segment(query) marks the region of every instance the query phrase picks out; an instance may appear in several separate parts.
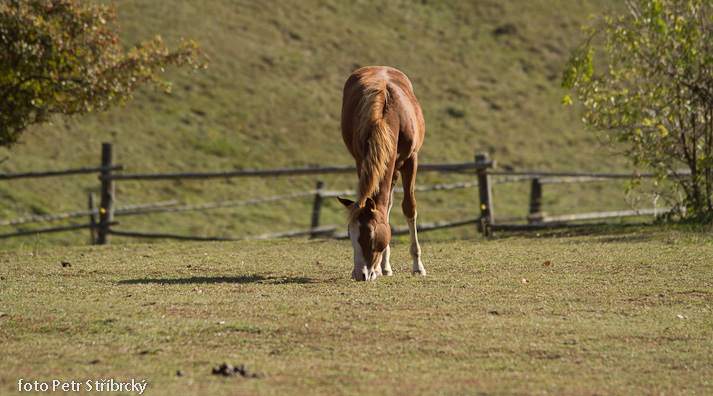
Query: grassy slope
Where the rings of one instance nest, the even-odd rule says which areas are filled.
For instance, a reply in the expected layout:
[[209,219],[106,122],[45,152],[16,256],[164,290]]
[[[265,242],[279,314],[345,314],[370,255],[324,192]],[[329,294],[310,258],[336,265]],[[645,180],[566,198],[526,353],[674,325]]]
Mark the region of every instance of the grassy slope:
[[[393,250],[394,276],[366,284],[349,280],[351,249],[345,241],[270,241],[231,243],[173,244],[39,249],[34,252],[23,248],[0,254],[0,336],[2,340],[0,394],[16,394],[18,378],[28,381],[147,380],[147,395],[204,394],[408,394],[707,395],[713,388],[713,366],[713,241],[688,232],[633,228],[596,234],[534,239],[532,235],[486,240],[424,243],[424,260],[430,275],[425,278],[411,276],[406,244],[397,244]],[[226,361],[268,374],[262,379],[225,378],[211,375],[212,368]]]
[[[427,2],[354,2],[324,1],[278,2],[173,0],[169,1],[123,0],[116,1],[124,44],[128,46],[159,33],[169,45],[181,36],[197,40],[214,60],[207,71],[189,75],[170,69],[166,75],[176,83],[170,96],[146,88],[125,107],[76,119],[57,119],[54,124],[33,129],[13,151],[0,150],[0,158],[11,157],[0,165],[0,173],[97,165],[101,141],[115,142],[117,159],[132,173],[222,170],[352,164],[338,132],[342,85],[349,73],[361,65],[386,64],[402,69],[411,78],[427,119],[427,139],[421,154],[421,162],[469,161],[476,152],[488,151],[503,168],[557,170],[628,171],[626,164],[599,148],[594,138],[582,130],[576,109],[560,106],[559,75],[570,48],[581,40],[580,27],[591,13],[598,13],[620,2],[531,1]],[[264,207],[196,214],[134,218],[123,221],[124,229],[235,236],[305,227],[309,218],[309,202],[284,203],[282,211]],[[316,179],[298,178],[291,180],[250,180],[209,182],[121,183],[117,194],[120,205],[171,199],[200,203],[249,198],[312,188]],[[85,176],[59,180],[28,180],[0,183],[0,218],[84,209],[87,193],[98,189],[95,178]],[[471,191],[452,196],[440,195],[421,197],[424,222],[473,216]],[[609,190],[575,190],[571,198],[563,199],[551,193],[544,198],[559,214],[581,206],[580,200],[594,201],[591,211],[623,206],[620,183]],[[502,214],[521,214],[527,207],[527,191],[522,188],[500,193]],[[88,238],[76,233],[42,237],[52,243],[83,243]],[[353,187],[354,178],[326,178],[330,189]],[[422,175],[419,184],[463,179]],[[341,223],[338,208],[329,202],[331,224]]]

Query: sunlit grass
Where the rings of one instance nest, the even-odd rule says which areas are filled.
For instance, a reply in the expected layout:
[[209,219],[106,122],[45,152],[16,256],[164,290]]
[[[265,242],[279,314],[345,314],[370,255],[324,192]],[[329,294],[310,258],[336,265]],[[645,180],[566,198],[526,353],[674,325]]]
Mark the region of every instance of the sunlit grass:
[[[467,393],[572,394],[705,394],[711,389],[713,337],[713,246],[710,235],[687,231],[630,228],[625,231],[598,230],[585,233],[503,236],[497,238],[422,243],[428,277],[411,277],[407,245],[395,241],[392,251],[394,275],[369,284],[350,281],[351,248],[348,242],[292,240],[269,242],[161,244],[108,247],[16,249],[0,254],[0,298],[3,302],[0,327],[5,352],[1,356],[0,390],[12,394],[17,388],[17,381],[86,380],[105,378],[147,380],[149,394],[336,394],[458,394]],[[227,378],[211,374],[211,369],[225,362],[248,366],[253,373],[266,373],[266,378]]]

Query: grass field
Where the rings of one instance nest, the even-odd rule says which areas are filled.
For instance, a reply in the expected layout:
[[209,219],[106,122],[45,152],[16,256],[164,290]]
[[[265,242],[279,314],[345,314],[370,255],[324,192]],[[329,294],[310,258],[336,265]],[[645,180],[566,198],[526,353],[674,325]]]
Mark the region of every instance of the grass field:
[[[83,390],[113,381],[147,383],[144,394],[327,395],[342,394],[713,395],[713,240],[710,232],[671,228],[591,229],[587,232],[502,234],[487,239],[476,235],[473,227],[422,234],[423,257],[429,277],[413,277],[405,237],[394,237],[392,253],[394,276],[366,284],[350,280],[352,252],[348,242],[325,240],[248,241],[231,243],[171,243],[115,238],[112,246],[91,247],[87,231],[24,237],[0,242],[0,394],[24,394],[17,384],[71,383]],[[125,107],[33,128],[13,150],[0,148],[0,174],[97,166],[101,142],[114,142],[116,160],[130,173],[221,171],[353,164],[339,134],[341,88],[348,75],[361,65],[384,64],[400,68],[411,78],[427,119],[427,136],[419,158],[422,163],[466,162],[477,152],[488,152],[501,169],[559,171],[632,172],[625,160],[600,147],[594,134],[583,130],[577,108],[560,106],[559,76],[570,49],[583,39],[580,28],[591,14],[622,6],[621,1],[520,0],[359,2],[308,0],[298,2],[227,0],[116,0],[122,40],[127,47],[160,33],[169,46],[182,37],[196,40],[213,59],[208,70],[193,75],[170,69],[165,76],[175,82],[173,95],[142,88]],[[234,237],[307,228],[311,214],[311,198],[271,205],[120,219],[120,230]],[[313,189],[316,177],[206,181],[128,182],[117,184],[117,206],[171,200],[194,204],[253,199]],[[94,175],[0,182],[0,220],[86,209],[87,194],[99,192]],[[545,186],[543,209],[552,215],[624,209],[639,197],[650,208],[655,195],[625,196],[622,182]],[[477,190],[418,194],[420,222],[468,219],[477,216]],[[529,189],[522,184],[494,186],[496,216],[527,214]],[[345,224],[343,212],[334,199],[324,202],[323,224]],[[213,375],[211,370],[226,362],[236,366],[247,365],[254,377]],[[471,181],[464,176],[419,174],[418,185]],[[353,189],[357,177],[325,177],[327,190]],[[392,225],[403,225],[402,215],[395,210]],[[0,228],[3,234],[36,225]],[[46,226],[68,225],[64,220]]]
[[[135,244],[122,246],[55,248],[30,244],[0,252],[0,367],[0,394],[18,395],[18,380],[28,383],[77,382],[86,391],[88,381],[146,381],[147,395],[206,394],[264,395],[405,394],[708,395],[713,393],[713,240],[708,233],[657,228],[595,229],[579,233],[511,234],[465,240],[425,237],[422,246],[428,277],[411,277],[406,243],[396,238],[392,252],[394,276],[366,284],[350,280],[351,247],[346,241],[306,240],[255,241],[235,243]],[[248,366],[259,378],[213,376],[212,369],[225,362]]]

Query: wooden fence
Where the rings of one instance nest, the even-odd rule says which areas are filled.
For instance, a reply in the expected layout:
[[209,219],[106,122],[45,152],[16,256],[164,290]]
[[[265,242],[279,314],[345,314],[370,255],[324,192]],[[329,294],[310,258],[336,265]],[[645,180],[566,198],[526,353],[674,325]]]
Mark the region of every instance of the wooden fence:
[[[115,217],[164,212],[174,212],[249,205],[312,196],[314,200],[308,229],[248,237],[260,239],[308,235],[312,237],[328,237],[345,238],[347,233],[335,233],[336,227],[321,225],[321,213],[322,203],[325,198],[341,195],[354,195],[355,191],[326,191],[323,182],[318,181],[315,189],[287,195],[250,200],[179,206],[177,201],[153,203],[120,207],[115,207],[115,183],[128,180],[220,179],[242,177],[278,177],[348,173],[355,173],[355,167],[317,167],[289,169],[196,173],[133,174],[118,174],[124,166],[115,164],[112,144],[106,142],[102,147],[101,166],[96,168],[85,168],[73,170],[0,175],[1,180],[99,173],[100,189],[100,202],[98,206],[93,193],[89,198],[89,209],[85,211],[31,217],[12,220],[0,220],[0,226],[10,226],[42,221],[89,216],[89,223],[63,227],[21,231],[12,233],[0,234],[0,238],[84,229],[91,229],[94,244],[108,244],[111,235],[150,238],[168,238],[190,240],[235,240],[247,238],[203,237],[161,233],[161,234],[117,230]],[[477,154],[474,162],[443,164],[419,164],[419,172],[450,172],[472,174],[476,180],[446,185],[417,186],[416,191],[448,190],[477,187],[479,199],[478,216],[471,219],[417,225],[423,231],[474,224],[485,233],[498,230],[513,230],[581,226],[571,222],[576,221],[665,213],[667,209],[595,213],[553,217],[544,216],[541,208],[543,185],[550,183],[565,183],[638,177],[643,178],[656,176],[652,174],[635,175],[594,173],[493,171],[496,162],[489,159],[487,154]],[[496,218],[494,214],[492,188],[494,184],[517,182],[530,181],[531,189],[529,216],[522,217]],[[407,233],[406,227],[392,230],[394,234]],[[513,221],[527,221],[527,224],[514,224]],[[493,176],[501,177],[493,180]]]

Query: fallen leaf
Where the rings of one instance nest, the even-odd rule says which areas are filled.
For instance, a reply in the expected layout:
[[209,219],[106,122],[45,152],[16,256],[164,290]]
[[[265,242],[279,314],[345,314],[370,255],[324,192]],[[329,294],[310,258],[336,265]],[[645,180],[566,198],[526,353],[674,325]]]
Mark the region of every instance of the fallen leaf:
[[524,284],[529,284],[531,283],[528,279],[524,278],[522,280],[523,285]]
[[685,316],[680,314],[677,314],[677,318],[682,319],[689,319]]
[[551,262],[548,260],[544,262],[544,265],[547,266],[551,265]]

